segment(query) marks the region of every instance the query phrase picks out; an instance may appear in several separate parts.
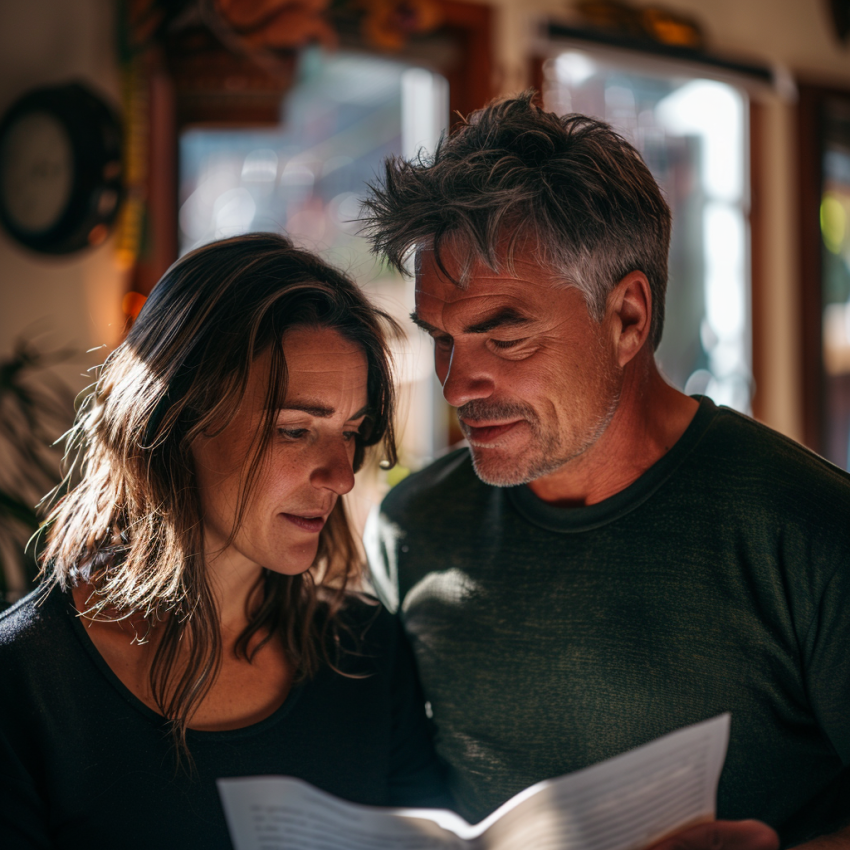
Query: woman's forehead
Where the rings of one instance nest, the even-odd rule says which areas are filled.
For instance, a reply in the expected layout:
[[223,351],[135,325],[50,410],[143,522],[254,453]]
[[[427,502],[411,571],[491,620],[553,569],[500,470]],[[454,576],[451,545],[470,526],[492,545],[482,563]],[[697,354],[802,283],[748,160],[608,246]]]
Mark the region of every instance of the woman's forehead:
[[[277,408],[300,409],[321,416],[328,410],[347,416],[368,405],[368,364],[366,355],[362,347],[335,330],[326,328],[295,328],[284,334],[282,349],[286,364],[286,397],[277,404]],[[257,357],[252,366],[249,378],[249,391],[256,399],[267,398],[272,362],[272,351],[268,350]]]

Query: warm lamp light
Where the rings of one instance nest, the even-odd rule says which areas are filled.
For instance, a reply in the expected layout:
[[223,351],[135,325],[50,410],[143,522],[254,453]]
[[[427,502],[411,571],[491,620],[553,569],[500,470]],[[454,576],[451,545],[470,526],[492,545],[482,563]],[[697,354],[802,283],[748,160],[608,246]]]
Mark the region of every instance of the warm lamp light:
[[122,301],[122,311],[134,321],[137,317],[148,297],[138,292],[131,291],[126,293]]

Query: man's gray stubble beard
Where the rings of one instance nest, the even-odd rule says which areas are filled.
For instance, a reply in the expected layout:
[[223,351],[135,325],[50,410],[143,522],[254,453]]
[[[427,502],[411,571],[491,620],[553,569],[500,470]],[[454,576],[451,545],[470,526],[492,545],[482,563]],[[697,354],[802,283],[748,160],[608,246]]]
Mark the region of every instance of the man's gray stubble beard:
[[[558,435],[545,432],[536,413],[528,406],[514,403],[508,404],[487,405],[477,401],[469,402],[456,410],[459,418],[486,421],[490,419],[502,420],[521,419],[527,423],[532,432],[532,439],[536,450],[534,456],[522,458],[526,465],[519,466],[519,458],[506,458],[503,465],[510,466],[513,462],[513,468],[495,470],[484,470],[476,455],[476,446],[470,446],[474,472],[484,483],[498,487],[509,487],[523,485],[551,474],[581,455],[597,442],[609,425],[619,404],[620,389],[619,385],[608,406],[592,432],[580,447],[565,455],[560,455],[560,441]],[[461,421],[461,428],[466,432]]]

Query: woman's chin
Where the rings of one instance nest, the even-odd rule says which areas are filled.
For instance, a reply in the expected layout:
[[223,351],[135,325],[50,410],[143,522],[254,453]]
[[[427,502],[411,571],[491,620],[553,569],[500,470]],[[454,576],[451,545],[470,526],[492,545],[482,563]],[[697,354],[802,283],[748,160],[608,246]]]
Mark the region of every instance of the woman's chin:
[[266,559],[265,564],[267,569],[278,574],[294,576],[302,574],[311,568],[315,560],[318,548],[317,544],[306,550],[299,547],[296,551],[291,550],[283,555],[279,552],[275,553],[273,557]]

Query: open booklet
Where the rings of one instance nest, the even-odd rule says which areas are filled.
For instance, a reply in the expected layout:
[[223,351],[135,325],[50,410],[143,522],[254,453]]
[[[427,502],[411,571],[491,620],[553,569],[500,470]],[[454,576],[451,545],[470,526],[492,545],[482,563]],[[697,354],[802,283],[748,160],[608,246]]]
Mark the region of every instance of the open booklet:
[[536,784],[518,794],[477,825],[471,825],[455,814],[446,810],[376,808],[344,802],[296,778],[274,776],[218,779],[218,785],[235,850],[640,850],[688,826],[714,818],[717,786],[728,743],[730,715],[726,714],[674,732],[638,748],[582,770]]

